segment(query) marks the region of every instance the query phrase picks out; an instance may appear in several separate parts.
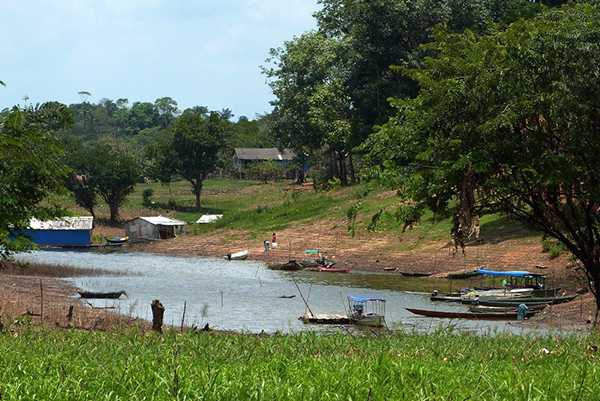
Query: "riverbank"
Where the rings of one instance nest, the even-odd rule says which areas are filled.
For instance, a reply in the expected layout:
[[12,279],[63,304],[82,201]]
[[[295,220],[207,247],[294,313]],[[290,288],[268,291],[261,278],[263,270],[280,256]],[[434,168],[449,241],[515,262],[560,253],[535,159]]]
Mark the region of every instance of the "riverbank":
[[292,335],[246,335],[215,333],[166,333],[162,336],[131,330],[107,332],[55,331],[34,328],[24,330],[17,336],[0,335],[0,351],[4,368],[0,370],[0,383],[3,399],[88,400],[96,399],[113,400],[133,399],[162,400],[182,399],[233,400],[430,400],[590,400],[600,392],[600,369],[599,338],[595,336],[539,338],[503,335],[486,337],[440,332],[429,335],[402,333],[387,335],[302,334]]
[[55,328],[75,328],[87,330],[107,330],[134,325],[145,325],[141,321],[108,309],[96,309],[92,307],[76,295],[78,289],[65,279],[82,275],[104,274],[92,269],[75,269],[63,266],[37,264],[33,265],[4,262],[0,264],[0,320],[6,328],[17,326],[32,324]]

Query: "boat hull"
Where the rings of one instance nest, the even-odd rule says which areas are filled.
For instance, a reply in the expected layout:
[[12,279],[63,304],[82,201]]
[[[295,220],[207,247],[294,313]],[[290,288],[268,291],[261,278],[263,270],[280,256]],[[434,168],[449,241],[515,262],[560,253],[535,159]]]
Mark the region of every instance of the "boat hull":
[[99,292],[81,291],[77,291],[81,298],[90,299],[117,299],[126,294],[126,292],[124,291],[112,292]]
[[366,315],[368,316],[356,317],[351,317],[352,323],[360,326],[377,327],[385,327],[385,320],[384,316],[378,315]]
[[413,314],[435,318],[457,319],[480,320],[517,320],[517,312],[491,313],[483,313],[461,312],[455,312],[437,311],[408,308],[404,308]]

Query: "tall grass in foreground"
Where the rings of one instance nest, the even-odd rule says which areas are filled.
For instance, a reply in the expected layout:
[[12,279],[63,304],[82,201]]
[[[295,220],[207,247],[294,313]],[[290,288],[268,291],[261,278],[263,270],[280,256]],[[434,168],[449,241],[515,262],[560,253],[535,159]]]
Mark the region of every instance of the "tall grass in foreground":
[[173,400],[535,400],[594,400],[600,396],[600,356],[597,351],[598,337],[566,338],[532,338],[511,336],[483,337],[439,333],[431,335],[400,335],[369,337],[305,334],[286,336],[260,336],[216,334],[167,334],[161,337],[153,334],[101,332],[51,331],[31,329],[17,336],[0,335],[0,392],[2,400]]

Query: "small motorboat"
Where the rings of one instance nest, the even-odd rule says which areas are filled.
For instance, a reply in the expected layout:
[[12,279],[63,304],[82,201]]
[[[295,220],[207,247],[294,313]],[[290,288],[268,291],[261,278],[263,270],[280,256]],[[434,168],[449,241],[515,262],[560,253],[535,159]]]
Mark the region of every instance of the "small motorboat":
[[127,242],[129,238],[126,236],[124,237],[114,237],[106,238],[106,242],[108,246],[121,246]]
[[347,296],[350,311],[349,316],[352,323],[360,326],[379,327],[383,327],[386,325],[385,318],[385,306],[386,300],[380,297],[372,296]]
[[567,295],[569,296],[547,297],[526,297],[513,299],[509,298],[493,297],[480,297],[478,303],[482,305],[493,306],[503,306],[500,304],[513,305],[518,305],[522,303],[527,305],[532,304],[540,304],[544,303],[549,304],[559,304],[571,301],[577,297],[577,295]]
[[324,267],[317,268],[319,272],[338,273],[348,273],[352,270],[349,268],[340,268],[324,266]]
[[127,296],[127,293],[125,291],[121,290],[122,291],[110,292],[101,292],[81,291],[77,291],[81,298],[90,299],[118,299],[123,295]]
[[244,250],[242,251],[237,252],[233,253],[230,253],[224,256],[224,259],[229,261],[236,260],[246,260],[248,256],[248,250]]

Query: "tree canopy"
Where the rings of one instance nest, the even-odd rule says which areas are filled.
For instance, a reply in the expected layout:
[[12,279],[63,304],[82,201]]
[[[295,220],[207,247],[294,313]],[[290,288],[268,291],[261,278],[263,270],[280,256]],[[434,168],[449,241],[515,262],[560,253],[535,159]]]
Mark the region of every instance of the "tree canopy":
[[432,55],[424,59],[422,68],[399,68],[404,74],[419,83],[420,91],[415,99],[393,99],[392,104],[397,114],[370,139],[369,146],[373,160],[389,160],[403,178],[404,188],[413,199],[426,202],[437,201],[444,209],[453,195],[457,197],[464,226],[468,226],[468,214],[503,211],[529,224],[563,243],[585,268],[600,307],[600,184],[597,172],[600,166],[600,73],[596,61],[600,55],[600,11],[593,5],[577,5],[544,12],[536,18],[515,22],[506,30],[483,36],[470,32],[453,34],[440,29],[436,31],[436,41],[422,48]]

